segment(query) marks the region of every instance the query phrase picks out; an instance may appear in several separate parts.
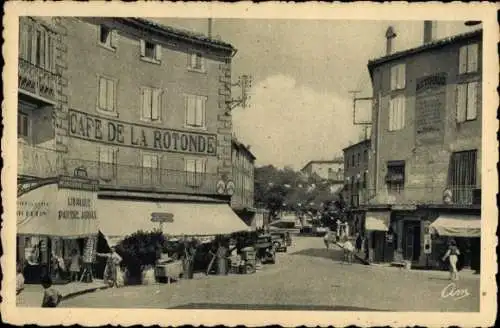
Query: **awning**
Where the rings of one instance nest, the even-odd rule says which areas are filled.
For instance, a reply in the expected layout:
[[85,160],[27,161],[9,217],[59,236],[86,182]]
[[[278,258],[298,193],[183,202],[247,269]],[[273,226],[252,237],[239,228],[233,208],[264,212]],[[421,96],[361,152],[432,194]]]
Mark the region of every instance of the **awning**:
[[369,231],[388,231],[389,224],[390,218],[390,212],[384,211],[382,212],[367,212],[365,218],[365,229]]
[[479,215],[448,214],[446,215],[440,215],[430,226],[431,233],[437,234],[441,236],[466,237],[480,237],[481,233],[481,221]]
[[[233,211],[227,204],[219,203],[166,202],[124,200],[98,199],[97,205],[100,219],[100,230],[110,242],[115,244],[119,240],[140,230],[145,231],[159,230],[161,225],[164,234],[172,236],[209,236],[227,234],[251,230]],[[173,214],[172,218],[163,223],[151,221],[153,212],[156,216],[160,213]]]
[[98,234],[98,221],[96,207],[97,193],[92,191],[61,188],[56,184],[50,184],[38,188],[28,192],[18,197],[17,202],[17,233],[26,235],[59,237],[70,238],[78,238]]

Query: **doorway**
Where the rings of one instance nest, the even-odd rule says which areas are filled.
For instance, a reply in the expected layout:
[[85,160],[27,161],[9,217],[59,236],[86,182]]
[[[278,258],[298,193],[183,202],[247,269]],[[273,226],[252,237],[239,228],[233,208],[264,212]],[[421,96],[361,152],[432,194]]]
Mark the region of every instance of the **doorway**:
[[416,262],[419,260],[421,248],[421,229],[420,225],[421,225],[419,221],[404,221],[404,247],[403,251],[404,259],[409,261]]

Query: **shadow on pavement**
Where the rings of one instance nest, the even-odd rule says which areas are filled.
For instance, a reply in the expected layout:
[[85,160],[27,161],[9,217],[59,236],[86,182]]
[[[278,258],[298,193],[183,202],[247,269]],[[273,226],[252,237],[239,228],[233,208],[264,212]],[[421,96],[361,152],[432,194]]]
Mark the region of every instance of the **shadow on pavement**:
[[307,256],[324,258],[341,261],[343,258],[343,251],[338,249],[333,249],[331,248],[327,250],[326,248],[308,248],[310,249],[305,249],[297,252],[289,253],[292,255],[300,255]]
[[203,309],[246,310],[298,310],[302,311],[306,310],[311,311],[387,311],[385,310],[381,310],[366,308],[347,306],[306,305],[298,305],[290,304],[292,305],[270,304],[232,304],[210,303],[191,303],[183,305],[168,308],[171,309]]

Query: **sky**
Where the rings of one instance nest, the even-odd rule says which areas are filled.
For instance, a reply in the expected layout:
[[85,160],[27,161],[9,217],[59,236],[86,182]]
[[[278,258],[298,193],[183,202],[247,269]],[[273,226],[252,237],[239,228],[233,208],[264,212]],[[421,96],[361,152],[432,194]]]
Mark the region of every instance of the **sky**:
[[[233,132],[242,143],[250,145],[258,166],[271,164],[277,167],[288,166],[298,170],[311,160],[331,159],[342,154],[342,149],[361,140],[364,135],[363,126],[353,125],[353,107],[351,90],[359,90],[358,97],[371,97],[372,93],[367,65],[368,60],[385,55],[385,32],[388,26],[393,26],[397,36],[393,43],[394,51],[420,46],[423,38],[423,21],[397,21],[277,19],[212,19],[212,35],[232,44],[238,51],[232,62],[232,74],[234,83],[239,75],[248,74],[253,77],[250,105],[246,108],[237,107],[233,111]],[[166,18],[152,18],[160,23],[204,34],[208,34],[208,19]],[[472,30],[459,21],[440,21],[436,23],[436,39]],[[360,103],[356,115],[359,120],[370,121],[369,103]]]

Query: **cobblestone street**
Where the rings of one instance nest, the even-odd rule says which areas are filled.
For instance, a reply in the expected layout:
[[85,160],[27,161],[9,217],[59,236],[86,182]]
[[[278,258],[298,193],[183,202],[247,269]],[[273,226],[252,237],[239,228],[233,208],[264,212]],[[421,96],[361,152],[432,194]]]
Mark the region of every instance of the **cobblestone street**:
[[409,271],[377,266],[368,266],[356,263],[350,265],[341,263],[342,251],[336,247],[327,251],[324,246],[322,238],[310,237],[295,237],[293,246],[288,249],[288,253],[279,253],[276,265],[265,265],[262,270],[250,275],[208,276],[198,275],[192,280],[180,282],[170,285],[137,286],[103,290],[83,295],[64,301],[60,307],[154,308],[250,309],[345,310],[367,311],[371,310],[394,311],[479,311],[479,276],[464,272],[454,288],[448,278],[447,272],[429,271]]

